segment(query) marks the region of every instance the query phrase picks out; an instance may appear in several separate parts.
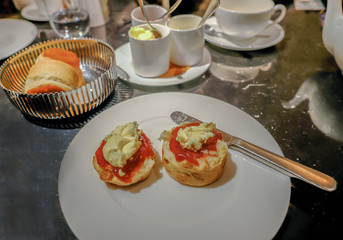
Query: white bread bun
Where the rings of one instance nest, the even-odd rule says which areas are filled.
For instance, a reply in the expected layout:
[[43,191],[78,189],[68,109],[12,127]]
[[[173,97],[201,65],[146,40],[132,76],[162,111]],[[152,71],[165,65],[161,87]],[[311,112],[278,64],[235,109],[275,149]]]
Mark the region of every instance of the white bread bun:
[[[85,84],[85,83],[82,72],[79,66],[75,66],[74,68],[76,71],[78,75],[78,82],[76,87],[79,87]],[[57,60],[59,59],[55,59],[45,56],[44,53],[46,52],[42,52],[38,57],[36,60],[36,65],[39,62],[47,60]],[[76,58],[76,55],[73,57]],[[76,61],[76,60],[77,59],[73,60]],[[59,61],[61,61],[60,59]],[[78,59],[77,60],[78,62]]]
[[57,48],[50,48],[43,51],[37,58],[35,64],[31,68],[27,77],[27,80],[25,84],[24,92],[28,94],[49,93],[64,91],[69,91],[76,88],[80,87],[85,84],[85,82],[79,64],[79,59],[77,55],[73,52],[68,50]]
[[195,186],[202,186],[207,185],[215,181],[222,175],[227,158],[228,148],[227,144],[223,140],[218,139],[216,145],[216,151],[205,155],[196,159],[199,165],[196,165],[185,159],[181,161],[177,161],[175,155],[172,151],[170,147],[170,142],[172,137],[172,132],[175,128],[163,134],[162,155],[162,162],[164,167],[169,175],[176,180],[181,183],[186,185]]
[[[137,127],[133,128],[127,127],[135,124],[128,123],[128,124],[118,127],[102,141],[93,158],[93,165],[99,176],[102,181],[120,186],[128,186],[146,179],[150,173],[155,163],[155,155],[150,141],[146,135],[144,134],[142,130],[138,130]],[[124,149],[129,150],[131,151],[124,151]],[[131,140],[135,138],[137,140]]]
[[79,80],[77,71],[71,66],[61,61],[55,60],[48,60],[40,61],[32,66],[29,72],[25,86],[25,93],[30,93],[30,91],[39,87],[49,86],[53,86],[63,90],[64,91],[68,91],[75,88],[79,87]]

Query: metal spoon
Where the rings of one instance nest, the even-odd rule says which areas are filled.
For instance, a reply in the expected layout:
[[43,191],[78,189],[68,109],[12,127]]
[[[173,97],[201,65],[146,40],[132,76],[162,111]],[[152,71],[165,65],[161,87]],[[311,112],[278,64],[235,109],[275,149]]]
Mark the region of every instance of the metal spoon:
[[151,25],[147,17],[147,15],[145,11],[144,6],[143,0],[138,0],[138,2],[139,4],[145,19],[149,27],[153,34],[154,34],[155,38],[161,38],[162,36],[162,34],[155,28]]
[[206,33],[210,35],[219,36],[223,35],[222,34],[222,33],[215,30],[214,27],[208,24],[205,24],[204,27]]
[[211,0],[211,1],[208,6],[199,24],[198,23],[198,27],[202,26],[205,21],[212,15],[220,4],[220,0]]
[[244,47],[246,48],[251,46],[251,45],[255,40],[255,38],[248,39],[246,40],[242,40],[240,41],[236,40],[230,36],[220,31],[218,31],[212,26],[208,24],[204,24],[204,29],[206,34],[218,37],[223,38],[228,41],[240,47]]
[[168,8],[170,9],[160,17],[157,19],[161,19],[170,14],[179,6],[182,1],[183,0],[177,0],[172,7]]

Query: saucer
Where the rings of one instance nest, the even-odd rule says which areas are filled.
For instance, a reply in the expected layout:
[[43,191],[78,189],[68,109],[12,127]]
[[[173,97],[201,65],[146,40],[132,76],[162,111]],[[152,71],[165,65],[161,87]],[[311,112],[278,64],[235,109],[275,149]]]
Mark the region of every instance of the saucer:
[[45,15],[42,15],[38,9],[37,5],[33,3],[27,6],[22,9],[21,13],[23,17],[29,20],[36,21],[45,21],[43,22],[49,21],[49,16]]
[[127,82],[145,86],[169,86],[181,84],[192,80],[200,76],[207,71],[210,65],[211,61],[211,56],[208,49],[204,48],[203,59],[196,65],[191,67],[185,72],[177,76],[161,78],[162,77],[147,78],[136,75],[132,63],[130,44],[126,43],[115,50],[115,54],[118,68],[118,77],[123,80]]
[[267,28],[255,37],[251,39],[247,40],[241,40],[243,41],[233,39],[228,36],[222,35],[216,19],[215,17],[211,17],[204,23],[214,28],[213,29],[218,33],[210,34],[205,32],[205,40],[214,45],[218,47],[231,50],[246,51],[258,50],[270,47],[275,45],[281,41],[285,37],[285,33],[283,29],[279,24],[275,24]]

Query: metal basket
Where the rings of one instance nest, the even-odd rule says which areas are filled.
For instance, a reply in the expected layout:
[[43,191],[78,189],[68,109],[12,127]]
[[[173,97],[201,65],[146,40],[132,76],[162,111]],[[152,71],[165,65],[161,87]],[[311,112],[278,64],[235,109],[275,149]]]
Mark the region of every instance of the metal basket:
[[[85,38],[84,39],[54,40],[44,42],[28,47],[14,55],[4,62],[0,69],[0,83],[10,101],[21,111],[28,115],[44,119],[56,119],[67,118],[80,115],[93,109],[102,103],[112,92],[115,86],[117,76],[114,49],[108,44],[100,40]],[[36,58],[47,48],[62,48],[73,52],[80,58],[80,65],[86,85],[70,91],[45,94],[28,94],[24,93],[24,87],[26,79],[30,69],[35,63]]]

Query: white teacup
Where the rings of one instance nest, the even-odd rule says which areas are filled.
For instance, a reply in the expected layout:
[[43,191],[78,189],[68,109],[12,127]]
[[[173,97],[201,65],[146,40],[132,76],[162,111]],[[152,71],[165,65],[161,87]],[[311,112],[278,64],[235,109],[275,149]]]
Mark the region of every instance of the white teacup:
[[55,11],[60,10],[62,7],[62,3],[61,1],[51,0],[35,0],[35,4],[36,4],[39,11],[39,14],[42,16],[48,16],[52,15]]
[[12,0],[13,3],[16,9],[20,11],[25,7],[35,2],[35,0]]
[[167,24],[170,30],[170,61],[175,64],[181,66],[191,66],[195,65],[201,61],[203,56],[204,42],[204,26],[198,26],[199,22],[201,21],[201,17],[191,14],[184,14],[175,16],[170,19]]
[[[130,44],[133,67],[136,74],[142,77],[157,77],[163,74],[168,71],[170,63],[169,58],[169,38],[170,32],[168,27],[158,24],[152,24],[162,35],[162,37],[150,40],[140,40],[135,38],[131,36],[129,31],[129,40]],[[137,25],[146,29],[149,29],[148,24]]]
[[[157,5],[143,5],[150,23],[153,24],[160,24],[165,25],[168,19],[168,16],[163,17],[165,18],[160,18],[161,16],[167,12],[167,10],[161,6]],[[146,22],[143,15],[140,7],[137,7],[131,11],[131,22],[132,26],[136,26],[138,25],[145,24]]]
[[[234,38],[239,39],[248,39],[254,37],[268,27],[272,25],[281,21],[284,17],[286,13],[286,7],[281,4],[274,5],[276,4],[271,0],[224,0],[217,9],[215,13],[216,18],[219,26],[224,33]],[[271,21],[271,17],[276,11],[280,11],[280,15],[275,19]]]

